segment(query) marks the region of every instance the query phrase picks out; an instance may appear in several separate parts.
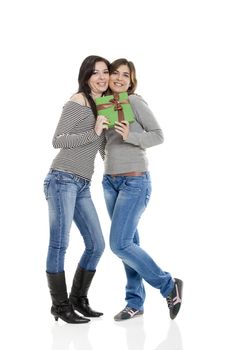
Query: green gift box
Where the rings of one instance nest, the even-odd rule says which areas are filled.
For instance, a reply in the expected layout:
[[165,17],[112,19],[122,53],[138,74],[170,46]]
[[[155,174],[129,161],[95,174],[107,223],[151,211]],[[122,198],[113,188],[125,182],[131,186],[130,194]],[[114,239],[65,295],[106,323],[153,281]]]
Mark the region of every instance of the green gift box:
[[95,101],[97,107],[97,111],[98,115],[102,115],[107,117],[109,124],[108,123],[108,128],[110,128],[114,127],[115,122],[120,122],[124,120],[128,121],[130,123],[134,122],[135,118],[130,104],[128,99],[128,95],[126,91],[123,93],[116,94],[100,97],[101,98],[96,98]]

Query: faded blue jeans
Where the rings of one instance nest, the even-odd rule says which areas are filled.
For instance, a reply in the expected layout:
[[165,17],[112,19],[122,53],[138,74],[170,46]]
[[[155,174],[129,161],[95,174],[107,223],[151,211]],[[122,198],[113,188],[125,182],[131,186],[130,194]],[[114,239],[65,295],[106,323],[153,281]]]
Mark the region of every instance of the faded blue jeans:
[[105,244],[96,210],[92,201],[90,191],[90,182],[74,175],[66,172],[54,170],[50,170],[44,181],[44,191],[48,204],[49,213],[50,235],[48,252],[46,266],[46,271],[50,273],[64,272],[64,265],[65,255],[69,242],[69,235],[72,222],[74,221],[82,236],[85,244],[85,250],[78,264],[86,270],[95,270],[101,256],[104,250]]
[[174,287],[174,283],[170,273],[163,271],[154,261],[139,245],[139,236],[137,228],[139,220],[147,205],[151,194],[151,182],[149,173],[145,171],[144,175],[138,176],[118,176],[104,175],[102,182],[107,209],[111,219],[110,240],[110,245],[111,249],[122,261],[124,265],[127,279],[126,292],[126,298],[127,306],[142,310],[145,298],[145,290],[143,284],[143,279],[152,286],[160,290],[163,297],[167,297]]

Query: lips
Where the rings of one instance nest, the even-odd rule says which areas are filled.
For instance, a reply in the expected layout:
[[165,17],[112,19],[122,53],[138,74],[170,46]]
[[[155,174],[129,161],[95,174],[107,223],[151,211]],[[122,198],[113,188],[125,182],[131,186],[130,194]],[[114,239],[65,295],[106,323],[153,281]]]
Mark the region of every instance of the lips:
[[114,82],[114,85],[118,87],[123,87],[125,85],[117,82]]
[[97,83],[97,85],[99,88],[103,88],[106,89],[108,85],[108,84],[106,81],[105,83],[103,82],[101,83]]
[[120,80],[113,81],[113,80],[111,81],[110,79],[109,85],[110,89],[115,92],[123,92],[127,90],[127,85],[123,82],[118,81]]

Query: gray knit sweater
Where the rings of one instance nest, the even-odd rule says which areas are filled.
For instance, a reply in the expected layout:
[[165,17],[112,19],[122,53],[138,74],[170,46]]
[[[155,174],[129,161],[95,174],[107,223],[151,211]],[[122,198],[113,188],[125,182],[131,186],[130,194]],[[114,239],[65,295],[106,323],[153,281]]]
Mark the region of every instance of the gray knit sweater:
[[148,170],[148,162],[145,149],[162,143],[164,139],[162,131],[153,114],[144,100],[139,95],[130,95],[129,100],[133,110],[136,120],[129,126],[129,134],[127,140],[123,142],[122,136],[117,133],[113,128],[105,132],[106,141],[105,154],[105,158],[104,162],[105,166],[105,174],[116,174],[134,171],[144,172]]

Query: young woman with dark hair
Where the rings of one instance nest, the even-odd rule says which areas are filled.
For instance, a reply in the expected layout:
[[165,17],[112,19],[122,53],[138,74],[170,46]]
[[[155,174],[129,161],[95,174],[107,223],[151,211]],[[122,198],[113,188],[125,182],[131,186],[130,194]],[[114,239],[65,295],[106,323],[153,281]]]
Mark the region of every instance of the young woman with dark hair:
[[[90,193],[90,183],[94,168],[94,162],[97,153],[100,149],[104,139],[103,130],[106,126],[106,118],[102,116],[97,116],[94,99],[101,96],[108,89],[109,73],[109,62],[104,58],[97,56],[88,56],[83,62],[80,68],[78,77],[79,89],[65,104],[53,138],[53,147],[60,149],[52,164],[44,182],[44,192],[48,203],[49,213],[50,235],[46,266],[46,272],[52,303],[51,312],[57,321],[59,317],[67,323],[87,323],[89,319],[79,316],[74,310],[78,311],[85,316],[92,317],[98,317],[103,314],[91,309],[87,296],[88,290],[95,273],[97,265],[104,249],[104,241],[100,224]],[[74,277],[69,298],[67,291],[64,266],[65,254],[68,246],[70,229],[73,220],[79,230],[85,244],[85,249],[77,267]]]

